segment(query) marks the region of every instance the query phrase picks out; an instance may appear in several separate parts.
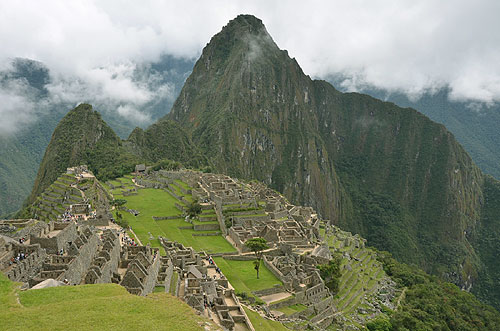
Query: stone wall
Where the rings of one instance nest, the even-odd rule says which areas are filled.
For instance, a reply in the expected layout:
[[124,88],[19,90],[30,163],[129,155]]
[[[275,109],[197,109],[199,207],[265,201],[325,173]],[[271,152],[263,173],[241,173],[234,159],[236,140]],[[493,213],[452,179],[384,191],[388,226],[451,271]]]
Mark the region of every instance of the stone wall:
[[85,244],[79,249],[79,253],[72,262],[69,266],[68,270],[65,273],[64,278],[68,279],[68,283],[77,285],[81,283],[82,280],[90,266],[96,253],[98,247],[99,239],[96,233],[92,233]]
[[173,263],[170,260],[170,264],[169,262],[165,271],[165,274],[164,285],[167,292],[170,289],[170,285],[172,280],[174,269]]
[[216,230],[220,230],[220,227],[218,223],[212,223],[208,224],[198,224],[193,226],[193,229],[196,231],[207,231]]
[[[6,274],[9,279],[13,281],[23,282],[27,282],[30,278],[35,276],[40,270],[47,255],[45,250],[41,248],[38,244],[29,245],[27,246],[13,243],[7,245],[8,249],[7,254],[4,255],[5,259],[0,260],[0,269],[8,270]],[[27,258],[9,267],[9,262],[11,257],[15,257],[20,252],[27,254]]]
[[233,217],[234,221],[236,224],[240,224],[248,220],[256,222],[266,222],[271,220],[270,216],[266,214],[266,215],[257,216],[255,215],[242,215],[238,216],[234,215]]
[[228,230],[225,223],[225,219],[223,214],[222,211],[222,206],[221,204],[216,202],[215,209],[216,214],[217,216],[217,220],[219,223],[220,229],[224,235],[225,237],[228,233]]
[[108,226],[109,224],[109,219],[105,217],[100,217],[102,218],[90,218],[86,220],[82,221],[79,222],[79,224],[91,226]]
[[264,265],[271,271],[271,273],[283,282],[286,288],[290,290],[291,286],[289,279],[285,278],[284,276],[272,263],[268,261],[265,255],[264,255],[262,260],[263,260]]
[[88,271],[85,277],[85,283],[89,284],[96,283],[111,283],[113,274],[117,272],[120,256],[120,250],[121,250],[119,238],[117,234],[111,233],[106,234],[106,231],[104,234],[104,240],[100,251],[95,256],[91,266]]
[[323,283],[320,283],[306,290],[306,300],[312,303],[320,302],[328,293],[326,288]]
[[160,256],[159,251],[158,253],[150,266],[147,271],[148,273],[143,283],[143,290],[141,294],[141,295],[145,296],[153,292],[155,286],[157,281],[158,273],[160,266]]
[[67,247],[68,242],[74,241],[77,236],[77,227],[76,223],[73,222],[69,223],[54,223],[54,230],[63,229],[52,238],[32,236],[30,238],[30,244],[38,244],[47,251],[48,254],[56,254],[61,249]]
[[269,305],[269,309],[274,310],[275,310],[279,309],[283,307],[287,307],[295,304],[302,303],[295,297],[291,297],[287,299],[286,300],[277,302],[278,303],[273,303]]
[[260,297],[274,294],[279,293],[286,292],[286,289],[282,286],[284,285],[275,285],[274,287],[260,290],[251,292],[255,295]]

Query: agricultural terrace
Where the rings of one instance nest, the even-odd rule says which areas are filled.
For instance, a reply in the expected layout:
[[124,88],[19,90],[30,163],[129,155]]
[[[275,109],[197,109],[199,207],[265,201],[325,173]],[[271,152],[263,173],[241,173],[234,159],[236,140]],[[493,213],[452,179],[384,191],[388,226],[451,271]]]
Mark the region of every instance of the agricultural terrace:
[[[205,251],[209,253],[222,253],[235,251],[231,244],[221,235],[219,230],[213,230],[201,231],[195,230],[194,226],[202,224],[218,224],[215,217],[215,212],[210,210],[204,211],[203,216],[215,218],[210,222],[193,221],[193,223],[186,222],[181,211],[176,204],[186,208],[186,202],[179,200],[168,192],[162,189],[146,188],[138,188],[132,181],[132,177],[123,177],[106,184],[115,199],[127,199],[124,209],[129,209],[139,211],[137,216],[124,210],[120,210],[121,214],[143,245],[149,244],[153,247],[159,247],[163,251],[157,236],[165,237],[170,240],[179,242],[188,247],[192,247],[197,251]],[[172,187],[176,190],[176,194],[183,197],[187,201],[192,201],[192,197],[182,193],[178,187],[190,188],[183,182],[178,180]],[[123,195],[124,191],[136,188],[137,192],[132,195]],[[177,218],[156,220],[152,217],[173,217],[178,216]]]
[[263,317],[258,313],[245,307],[244,308],[244,309],[251,322],[255,329],[255,330],[262,331],[281,331],[290,330],[281,324],[281,323],[267,319]]

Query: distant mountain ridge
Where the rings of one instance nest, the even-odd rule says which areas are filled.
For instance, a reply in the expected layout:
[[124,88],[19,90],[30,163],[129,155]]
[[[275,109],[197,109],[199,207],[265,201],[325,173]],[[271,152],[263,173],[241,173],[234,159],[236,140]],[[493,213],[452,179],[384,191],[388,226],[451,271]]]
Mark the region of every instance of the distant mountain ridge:
[[[22,95],[33,103],[34,109],[30,122],[23,125],[15,132],[10,134],[0,135],[0,200],[0,215],[5,215],[17,211],[30,193],[46,148],[50,141],[52,133],[58,123],[75,104],[67,102],[61,102],[56,98],[52,98],[47,88],[48,84],[52,83],[51,72],[43,63],[23,58],[12,59],[11,68],[0,72],[0,88],[8,89],[11,84],[23,86],[26,90]],[[192,69],[192,60],[182,59],[164,55],[157,62],[138,65],[138,75],[154,77],[151,81],[157,85],[164,85],[170,87],[171,96],[154,100],[154,102],[146,107],[153,120],[164,116],[173,103],[185,79]],[[121,116],[117,116],[116,109],[96,105],[102,116],[118,135],[123,138],[127,137],[138,124],[133,121],[126,120]],[[154,85],[148,88],[154,89]]]
[[[278,48],[259,19],[249,15],[240,15],[225,26],[207,45],[168,115],[146,130],[136,129],[127,141],[121,142],[102,125],[107,153],[90,155],[99,132],[92,126],[82,131],[82,137],[55,152],[57,129],[44,157],[55,162],[58,156],[67,153],[86,156],[74,160],[92,162],[96,157],[105,156],[103,164],[90,164],[99,177],[100,168],[119,160],[124,166],[136,160],[154,162],[164,157],[183,162],[195,158],[194,166],[208,164],[216,171],[247,179],[258,179],[285,194],[292,202],[313,207],[344,229],[359,233],[377,248],[391,251],[398,260],[419,266],[476,293],[485,301],[500,307],[500,285],[495,281],[499,271],[494,257],[500,246],[500,186],[496,180],[483,174],[444,126],[433,122],[419,112],[356,93],[341,93],[324,81],[311,80],[288,54]],[[36,180],[42,184],[45,177],[56,170],[43,160]],[[58,164],[59,171],[72,163],[62,158]],[[94,115],[90,115],[97,124],[101,122]]]
[[[404,93],[388,91],[371,87],[362,87],[359,92],[394,103],[401,107],[410,107],[416,109],[433,120],[444,125],[464,147],[477,165],[486,173],[500,179],[500,135],[499,125],[500,121],[500,103],[489,104],[471,101],[462,101],[452,100],[450,96],[451,90],[446,88],[431,93],[427,92],[415,99],[411,99]],[[345,77],[339,76],[333,76],[326,79],[335,86],[342,87]]]

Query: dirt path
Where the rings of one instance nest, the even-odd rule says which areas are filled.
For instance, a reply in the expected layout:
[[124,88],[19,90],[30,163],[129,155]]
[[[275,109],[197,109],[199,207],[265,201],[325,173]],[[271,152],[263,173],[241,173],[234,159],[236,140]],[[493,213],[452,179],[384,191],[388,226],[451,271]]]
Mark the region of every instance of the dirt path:
[[139,238],[135,233],[132,228],[129,228],[129,231],[133,234],[135,238],[137,243],[141,246],[142,246],[142,243]]
[[406,290],[408,289],[405,287],[402,292],[397,301],[397,302],[395,310],[397,310],[399,308],[401,300],[404,298]]

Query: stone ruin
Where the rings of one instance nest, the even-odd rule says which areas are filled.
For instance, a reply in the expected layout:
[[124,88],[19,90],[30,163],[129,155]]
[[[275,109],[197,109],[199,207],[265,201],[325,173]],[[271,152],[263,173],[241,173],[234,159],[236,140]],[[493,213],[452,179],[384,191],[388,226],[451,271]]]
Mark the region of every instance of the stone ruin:
[[6,274],[8,278],[14,281],[24,282],[26,287],[31,287],[47,279],[54,279],[72,285],[87,283],[111,282],[117,276],[117,269],[121,249],[118,234],[115,230],[104,230],[100,236],[97,229],[87,225],[79,225],[75,222],[56,222],[52,221],[48,223],[38,221],[30,226],[22,229],[13,237],[1,236],[0,241],[0,270]]
[[89,170],[87,165],[81,165],[79,166],[71,167],[66,169],[66,174],[70,175],[74,175],[77,179],[78,181],[87,180],[93,180],[96,178],[95,177],[90,170]]
[[168,241],[164,238],[160,237],[160,242],[166,253],[167,264],[171,266],[168,277],[170,277],[174,271],[178,273],[179,279],[175,293],[189,305],[201,313],[206,312],[220,325],[229,330],[240,329],[254,330],[252,325],[234,292],[234,290],[229,288],[228,282],[222,273],[216,271],[216,266],[204,252],[197,253],[190,247],[186,248],[180,243]]
[[117,272],[120,259],[120,240],[118,234],[111,230],[105,230],[101,236],[101,242],[95,255],[90,267],[87,272],[84,279],[84,284],[109,283],[119,283],[119,276]]
[[[204,253],[160,237],[160,242],[167,254],[161,257],[158,249],[147,246],[120,246],[120,234],[112,230],[98,230],[89,222],[40,222],[36,220],[9,220],[0,222],[0,231],[4,226],[9,237],[0,236],[0,268],[10,279],[25,282],[30,287],[50,277],[71,284],[118,283],[134,294],[146,295],[152,292],[156,286],[163,286],[166,291],[170,290],[199,312],[208,314],[217,323],[227,329],[253,328],[238,299],[225,278],[214,263],[209,263],[209,257]],[[182,180],[193,189],[180,188],[183,194],[190,194],[201,202],[203,209],[214,209],[221,231],[238,251],[238,255],[223,257],[229,259],[253,259],[244,244],[250,238],[264,237],[271,248],[263,253],[263,263],[284,285],[252,293],[258,296],[283,295],[284,299],[264,305],[264,310],[270,314],[280,308],[298,304],[306,305],[305,309],[289,316],[278,316],[282,321],[301,323],[307,319],[306,326],[316,329],[326,329],[339,315],[334,304],[334,299],[318,272],[317,265],[327,263],[331,258],[332,251],[339,250],[348,261],[362,262],[357,252],[365,246],[365,239],[342,231],[320,219],[312,208],[290,204],[282,195],[257,182],[245,183],[223,175],[207,174],[191,171],[159,171],[136,176],[136,183],[144,187],[152,187],[165,190],[182,202],[183,196],[177,196],[170,185],[176,180]],[[373,292],[386,306],[390,306],[394,293],[390,292],[390,279],[376,285],[384,291]],[[320,233],[320,223],[328,236],[334,236],[333,248],[323,242]],[[22,253],[27,257],[13,264],[12,259]],[[23,238],[27,238],[26,242],[19,242]],[[85,169],[75,169],[81,173]]]
[[[40,272],[34,277],[29,280],[30,287],[50,278],[72,285],[76,285],[80,284],[94,257],[99,243],[99,239],[95,231],[87,227],[77,227],[75,223],[69,223],[61,232],[54,234],[49,232],[50,238],[38,238],[37,242],[49,253],[42,265]],[[57,246],[59,249],[54,251]],[[49,239],[44,242],[43,239]]]
[[[41,266],[47,255],[46,251],[41,248],[39,244],[22,244],[16,240],[6,236],[0,235],[0,269],[10,280],[18,282],[27,282],[32,276],[33,278]],[[23,254],[24,254],[24,259],[15,260]]]
[[120,285],[124,286],[130,293],[144,296],[152,292],[155,287],[160,267],[160,256],[158,248],[152,248],[148,245],[146,246],[126,246],[122,253],[121,257],[120,268],[126,268],[126,271],[120,283]]

